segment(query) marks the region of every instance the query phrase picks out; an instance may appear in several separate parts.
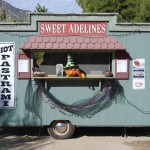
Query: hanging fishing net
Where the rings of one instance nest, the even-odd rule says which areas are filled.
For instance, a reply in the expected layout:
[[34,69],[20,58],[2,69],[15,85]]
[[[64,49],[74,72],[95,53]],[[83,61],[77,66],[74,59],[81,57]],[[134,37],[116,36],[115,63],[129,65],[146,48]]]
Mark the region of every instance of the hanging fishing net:
[[35,80],[37,87],[34,92],[35,93],[32,93],[33,89],[32,87],[31,80],[29,81],[26,92],[25,105],[28,110],[38,114],[39,108],[41,104],[41,95],[40,93],[44,94],[48,100],[51,106],[52,104],[55,108],[63,110],[79,116],[88,116],[93,115],[102,110],[105,109],[111,105],[113,101],[116,101],[118,95],[123,95],[124,97],[124,92],[122,87],[116,79],[109,79],[111,80],[106,80],[102,87],[101,88],[92,98],[86,99],[77,100],[76,102],[69,105],[65,103],[62,103],[61,100],[57,99],[51,92],[47,90],[39,80]]

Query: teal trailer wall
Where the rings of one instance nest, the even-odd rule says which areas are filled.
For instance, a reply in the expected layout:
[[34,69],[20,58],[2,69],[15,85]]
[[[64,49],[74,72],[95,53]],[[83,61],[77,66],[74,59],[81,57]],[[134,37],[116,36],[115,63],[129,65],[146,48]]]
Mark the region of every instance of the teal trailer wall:
[[[19,80],[17,77],[17,52],[21,52],[20,51],[19,47],[26,41],[29,36],[26,37],[26,35],[29,35],[29,33],[21,32],[13,32],[7,33],[0,32],[0,42],[10,42],[10,41],[15,43],[15,80],[15,102],[16,107],[13,109],[0,109],[0,125],[3,126],[25,126],[25,125],[29,126],[35,124],[39,125],[39,123],[38,119],[34,119],[34,115],[33,114],[29,114],[28,111],[25,110],[25,105],[24,101],[25,97],[25,93],[27,86],[28,80],[24,79],[25,80]],[[20,35],[23,35],[23,37],[20,37]]]
[[[0,25],[2,29],[5,27],[6,32],[0,32],[0,42],[15,42],[15,47],[16,53],[22,51],[18,48],[25,42],[29,39],[30,35],[34,35],[38,34],[36,21],[42,20],[46,21],[51,19],[53,21],[57,21],[59,20],[64,21],[68,20],[77,21],[77,20],[82,21],[105,21],[112,24],[107,24],[109,29],[108,34],[113,35],[119,35],[114,37],[126,47],[126,51],[130,54],[129,76],[129,80],[119,80],[119,81],[123,88],[126,99],[125,98],[120,102],[115,102],[114,100],[111,106],[97,113],[91,117],[83,117],[77,116],[55,107],[52,107],[47,98],[43,96],[41,100],[34,103],[36,111],[31,111],[25,106],[26,98],[27,100],[26,93],[28,87],[29,79],[17,79],[17,60],[15,67],[15,93],[16,109],[0,109],[0,126],[31,126],[48,125],[51,121],[60,119],[61,120],[70,120],[74,124],[80,126],[113,126],[117,127],[124,126],[150,126],[150,91],[149,93],[150,86],[150,82],[149,78],[150,74],[150,58],[149,60],[150,52],[149,53],[150,45],[150,41],[149,43],[150,35],[149,26],[144,28],[142,32],[134,32],[138,27],[141,29],[140,24],[129,32],[128,25],[124,26],[126,27],[115,26],[115,22],[116,16],[112,14],[101,15],[92,16],[90,15],[85,17],[84,15],[74,16],[56,16],[35,14],[35,16],[33,15],[31,19],[32,24],[23,25],[8,25],[8,29],[4,25]],[[53,80],[48,82],[52,83],[51,84],[51,88],[49,90],[54,96],[60,100],[65,103],[71,104],[78,100],[87,99],[92,97],[100,88],[100,84],[98,80],[88,80],[80,83],[79,80],[75,80],[71,81],[60,80],[56,86],[57,81]],[[145,89],[141,90],[133,90],[132,85],[132,60],[137,58],[145,58]],[[33,91],[36,87],[34,80],[32,80]],[[6,31],[11,30],[11,26],[14,32]],[[94,84],[92,88],[88,85]],[[75,85],[77,86],[70,86],[70,84]],[[121,97],[117,97],[117,99],[121,99]],[[129,104],[130,101],[134,105]],[[46,82],[42,81],[44,84]]]
[[[129,74],[130,72],[129,80],[121,80],[120,82],[124,89],[126,98],[125,103],[119,106],[120,107],[119,110],[118,114],[123,116],[121,120],[127,126],[149,126],[150,122],[150,102],[149,100],[150,94],[149,90],[150,86],[150,79],[149,81],[150,71],[149,65],[150,63],[149,54],[150,42],[149,43],[150,36],[150,32],[145,32],[141,33],[141,32],[134,33],[130,32],[126,32],[126,36],[121,36],[124,35],[124,32],[120,33],[119,32],[120,36],[119,41],[125,45],[126,47],[127,52],[130,54],[130,65]],[[133,77],[132,79],[133,73],[133,67],[132,60],[136,59],[140,59],[138,58],[144,58],[145,60],[145,89],[137,90],[133,90]],[[127,101],[127,100],[132,103],[133,104],[129,104]],[[118,121],[119,117],[116,121],[117,123]]]

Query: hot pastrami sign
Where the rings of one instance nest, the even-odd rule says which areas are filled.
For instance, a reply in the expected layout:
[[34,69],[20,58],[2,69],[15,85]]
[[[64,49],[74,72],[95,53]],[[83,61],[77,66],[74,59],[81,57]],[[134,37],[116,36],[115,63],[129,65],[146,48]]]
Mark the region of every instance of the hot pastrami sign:
[[90,36],[106,36],[106,23],[104,22],[40,22],[40,35],[46,36],[61,35],[65,35],[63,36],[69,35],[73,35]]
[[14,94],[14,59],[14,43],[0,43],[0,108],[13,108],[15,107]]

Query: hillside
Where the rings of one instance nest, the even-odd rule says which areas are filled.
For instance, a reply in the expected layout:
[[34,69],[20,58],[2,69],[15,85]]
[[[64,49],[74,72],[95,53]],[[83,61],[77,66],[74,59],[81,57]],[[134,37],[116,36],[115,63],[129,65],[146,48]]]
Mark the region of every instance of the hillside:
[[9,3],[2,0],[0,0],[0,11],[1,13],[5,12],[6,19],[7,18],[11,18],[15,20],[17,22],[21,22],[19,21],[23,22],[26,22],[28,20],[28,16],[27,13],[31,12],[29,11],[20,9],[13,6],[9,4]]

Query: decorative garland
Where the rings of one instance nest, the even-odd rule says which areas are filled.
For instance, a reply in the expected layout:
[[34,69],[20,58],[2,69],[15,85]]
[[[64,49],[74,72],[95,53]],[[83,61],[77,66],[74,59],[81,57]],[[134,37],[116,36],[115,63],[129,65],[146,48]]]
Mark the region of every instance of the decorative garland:
[[[110,79],[105,82],[102,87],[101,90],[98,91],[96,95],[89,99],[79,100],[74,103],[70,105],[63,103],[55,97],[47,90],[46,89],[39,80],[35,80],[36,85],[37,85],[35,90],[33,94],[31,91],[33,91],[32,86],[31,80],[29,81],[26,93],[25,104],[27,109],[31,112],[33,112],[39,116],[38,113],[40,109],[40,106],[36,104],[40,104],[42,100],[48,103],[50,104],[51,108],[55,109],[56,108],[63,113],[66,114],[65,111],[69,112],[72,114],[84,117],[88,117],[92,115],[92,116],[98,112],[110,106],[113,100],[115,100],[115,97],[116,93],[120,93],[119,89],[121,89],[117,87],[120,87],[117,81],[118,80]],[[49,99],[46,101],[45,100],[45,99]],[[46,96],[43,98],[41,97]],[[38,100],[37,98],[38,96]]]

